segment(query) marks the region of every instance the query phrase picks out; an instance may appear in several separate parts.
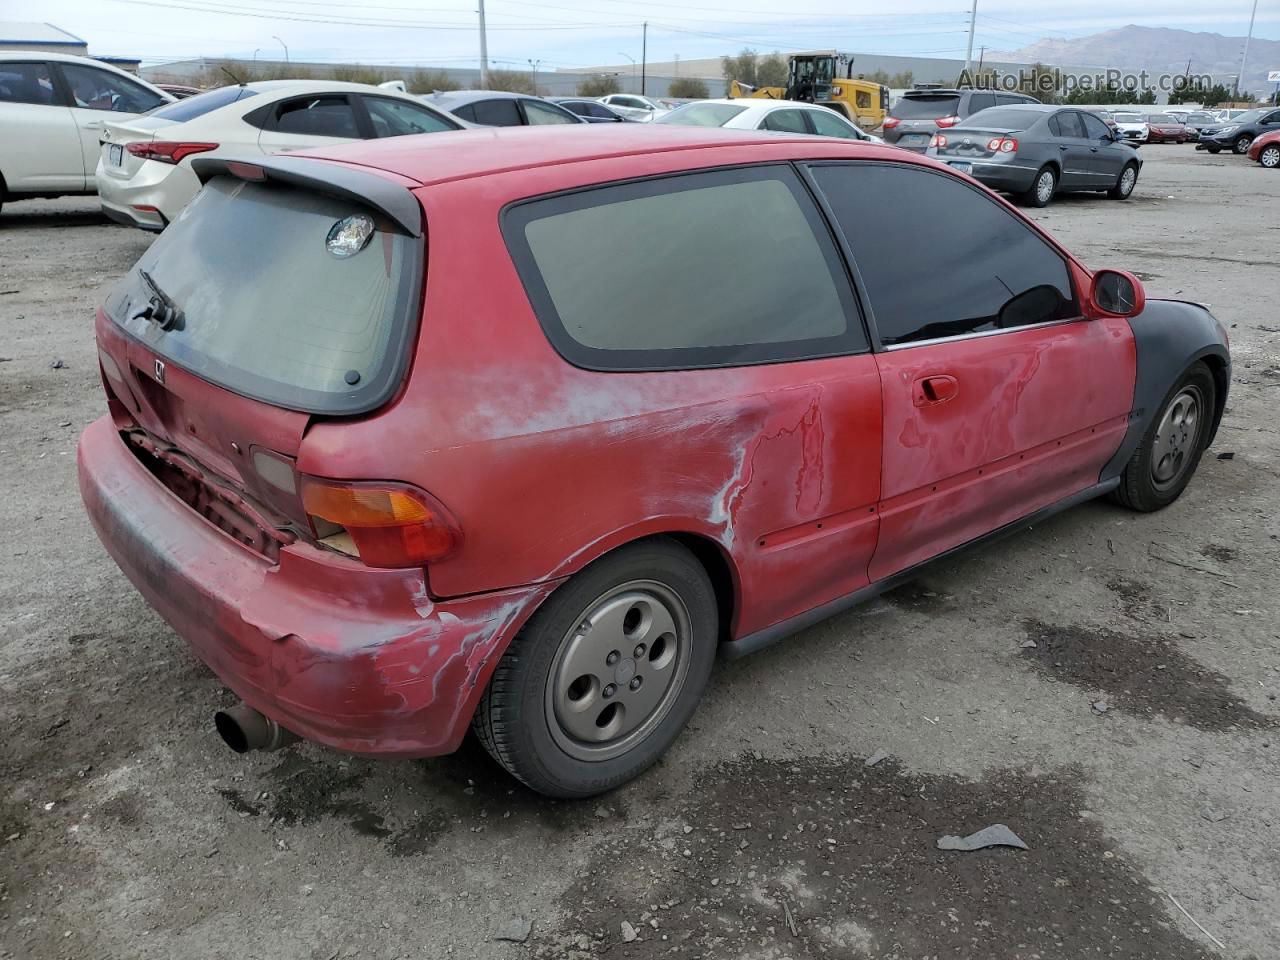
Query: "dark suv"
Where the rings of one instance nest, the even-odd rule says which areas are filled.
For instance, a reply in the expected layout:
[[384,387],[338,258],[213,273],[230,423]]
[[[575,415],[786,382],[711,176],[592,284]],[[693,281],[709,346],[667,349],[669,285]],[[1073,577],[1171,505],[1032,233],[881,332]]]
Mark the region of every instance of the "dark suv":
[[1237,154],[1247,154],[1255,138],[1273,131],[1280,130],[1280,109],[1264,107],[1248,111],[1227,122],[1201,128],[1197,149],[1204,149],[1215,154],[1223,150],[1230,150]]
[[931,137],[938,129],[952,127],[976,112],[995,106],[1040,103],[1036,98],[1024,94],[984,91],[935,88],[906,91],[893,106],[883,124],[883,137],[887,143],[922,153],[927,150]]

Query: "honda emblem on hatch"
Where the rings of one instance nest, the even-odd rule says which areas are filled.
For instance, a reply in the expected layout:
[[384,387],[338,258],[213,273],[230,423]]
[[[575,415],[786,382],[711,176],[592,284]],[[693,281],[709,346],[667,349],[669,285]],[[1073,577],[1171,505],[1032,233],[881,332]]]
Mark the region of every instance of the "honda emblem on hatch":
[[160,384],[164,384],[165,380],[165,363],[157,358],[154,362],[154,372],[155,378]]

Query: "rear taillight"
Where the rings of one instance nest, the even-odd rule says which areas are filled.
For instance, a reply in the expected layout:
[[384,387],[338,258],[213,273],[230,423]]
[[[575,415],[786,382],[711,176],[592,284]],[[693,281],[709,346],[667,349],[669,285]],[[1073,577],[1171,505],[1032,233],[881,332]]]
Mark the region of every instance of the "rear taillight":
[[946,148],[948,144],[948,140],[946,136],[941,134],[934,134],[931,138],[929,144],[930,148],[935,148],[939,149]]
[[883,123],[883,128],[887,130],[889,129],[893,129],[900,125],[902,119],[894,117],[887,117]]
[[959,123],[961,119],[959,116],[953,115],[951,116],[937,118],[935,121],[936,126],[943,128],[953,127]]
[[175,165],[188,156],[217,149],[220,144],[208,142],[195,142],[140,141],[126,144],[127,151],[134,156]]
[[995,153],[999,152],[1008,153],[1013,153],[1017,151],[1018,147],[1018,143],[1016,139],[1007,137],[996,137],[987,142],[986,148],[988,152]]
[[342,528],[350,537],[361,562],[372,567],[402,567],[421,566],[451,555],[461,543],[461,531],[444,506],[423,491],[405,484],[376,482],[348,482],[305,477],[301,480],[301,492],[304,509],[319,534],[325,523]]

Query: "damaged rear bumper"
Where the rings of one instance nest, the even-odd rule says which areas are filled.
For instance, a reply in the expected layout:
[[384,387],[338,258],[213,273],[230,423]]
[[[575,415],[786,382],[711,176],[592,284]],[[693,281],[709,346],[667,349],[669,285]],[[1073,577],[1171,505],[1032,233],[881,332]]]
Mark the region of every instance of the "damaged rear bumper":
[[300,736],[346,752],[402,756],[428,756],[452,752],[461,742],[488,677],[512,636],[557,583],[551,582],[451,601],[431,600],[422,570],[379,570],[301,542],[282,547],[275,562],[237,541],[202,518],[170,492],[131,453],[108,416],[87,428],[78,448],[79,485],[89,517],[108,552],[141,593],[210,668],[245,702]]

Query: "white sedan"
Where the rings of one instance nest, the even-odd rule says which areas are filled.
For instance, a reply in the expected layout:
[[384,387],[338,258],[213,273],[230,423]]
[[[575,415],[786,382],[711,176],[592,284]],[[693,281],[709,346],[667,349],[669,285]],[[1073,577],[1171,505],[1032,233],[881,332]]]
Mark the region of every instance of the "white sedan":
[[328,81],[279,80],[222,87],[160,108],[140,118],[105,125],[96,176],[103,212],[116,221],[149,230],[162,230],[201,189],[189,158],[199,156],[266,154],[365,139],[456,130],[466,125],[406,94],[369,85]]
[[761,130],[854,139],[875,143],[884,143],[881,138],[868,134],[831,108],[807,102],[751,98],[747,99],[713,99],[688,103],[657,119],[655,123],[715,127],[730,129]]
[[92,193],[101,132],[106,120],[131,117],[174,100],[172,96],[112,66],[87,58],[63,54],[26,51],[0,52],[0,201]]

